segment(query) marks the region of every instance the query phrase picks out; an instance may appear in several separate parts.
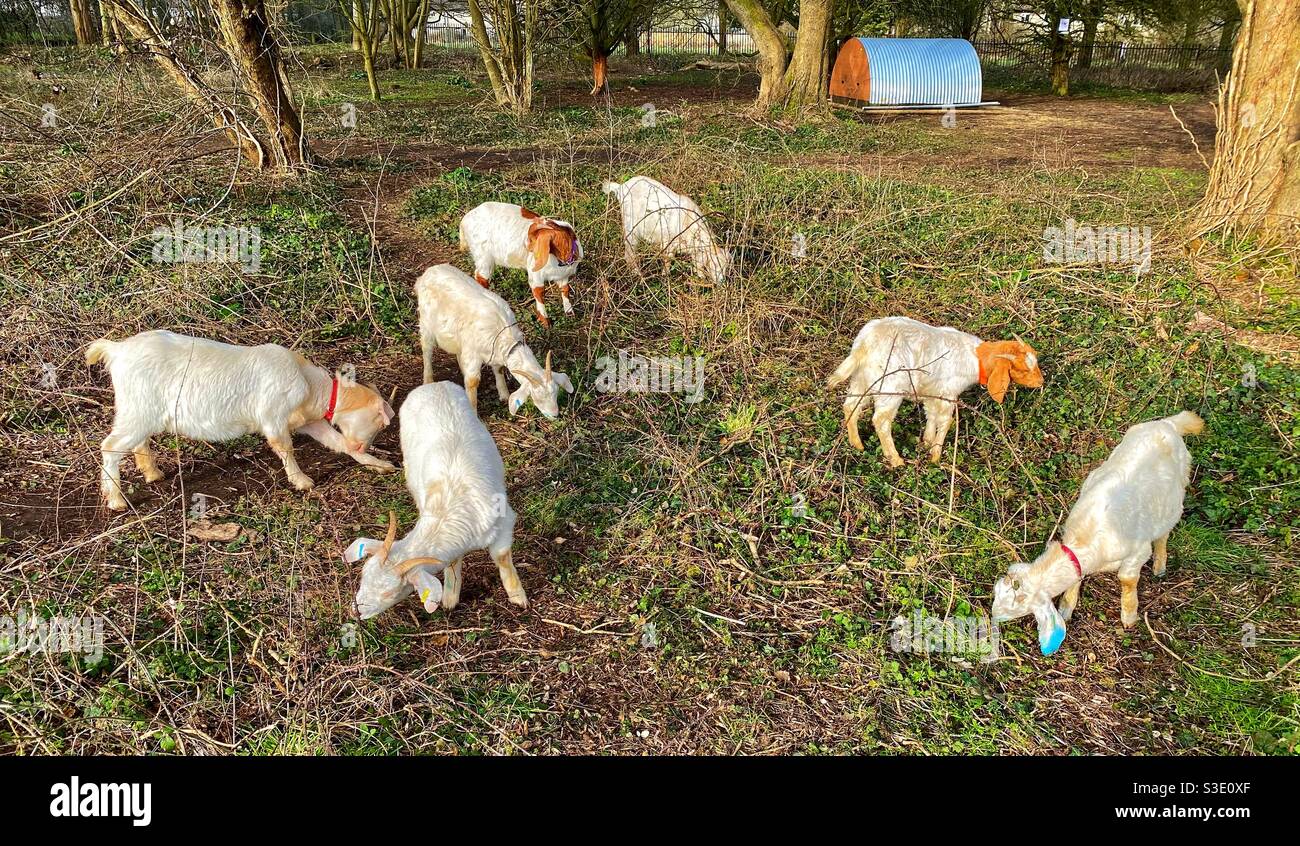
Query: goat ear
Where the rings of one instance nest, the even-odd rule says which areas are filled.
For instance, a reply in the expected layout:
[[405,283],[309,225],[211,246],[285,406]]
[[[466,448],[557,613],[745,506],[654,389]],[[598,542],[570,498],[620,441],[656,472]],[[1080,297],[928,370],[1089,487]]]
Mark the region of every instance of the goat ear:
[[512,417],[522,408],[524,403],[529,397],[529,388],[527,384],[521,384],[520,387],[510,394],[508,400],[508,412]]
[[539,229],[535,222],[529,230],[528,248],[532,256],[533,262],[533,272],[541,271],[545,266],[549,258],[554,230]]
[[998,404],[1002,403],[1010,384],[1010,361],[1002,357],[996,357],[993,362],[988,373],[987,389],[990,395]]
[[356,538],[343,553],[343,559],[345,563],[352,564],[362,561],[376,550],[380,548],[381,542],[374,538]]
[[575,393],[575,389],[569,377],[565,373],[557,372],[553,374],[554,382],[569,393],[571,394]]
[[381,415],[385,426],[390,425],[395,415],[394,411],[389,403],[381,399]]

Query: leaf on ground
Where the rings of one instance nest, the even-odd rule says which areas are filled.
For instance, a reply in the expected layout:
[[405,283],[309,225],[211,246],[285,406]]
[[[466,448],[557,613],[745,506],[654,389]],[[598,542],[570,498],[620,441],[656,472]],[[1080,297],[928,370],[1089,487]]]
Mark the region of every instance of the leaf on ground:
[[190,536],[202,541],[228,542],[233,540],[239,535],[240,527],[237,523],[230,522],[213,524],[209,521],[200,521],[191,525],[188,531]]

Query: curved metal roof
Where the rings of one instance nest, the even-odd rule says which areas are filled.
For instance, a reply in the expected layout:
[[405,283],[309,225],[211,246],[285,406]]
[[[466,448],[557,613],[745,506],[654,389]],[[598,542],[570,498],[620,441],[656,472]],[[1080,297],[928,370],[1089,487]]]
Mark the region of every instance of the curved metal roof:
[[963,39],[939,38],[867,38],[858,38],[867,54],[870,78],[870,105],[951,105],[980,103],[982,95],[982,69],[973,44]]

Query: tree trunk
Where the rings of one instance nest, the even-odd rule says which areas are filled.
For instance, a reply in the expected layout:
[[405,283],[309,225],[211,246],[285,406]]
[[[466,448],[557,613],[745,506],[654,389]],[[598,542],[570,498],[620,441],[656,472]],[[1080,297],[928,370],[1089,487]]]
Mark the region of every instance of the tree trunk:
[[381,93],[377,81],[377,73],[374,58],[374,38],[367,38],[362,40],[361,47],[363,67],[367,80],[369,94],[372,101],[377,103],[381,101]]
[[1227,75],[1231,68],[1232,60],[1232,48],[1241,23],[1240,13],[1233,14],[1235,6],[1227,10],[1221,31],[1218,48],[1220,57],[1218,67],[1218,71],[1221,77]]
[[415,37],[413,68],[417,69],[421,67],[423,59],[423,49],[427,35],[427,31],[430,0],[420,0],[417,25]]
[[823,104],[827,101],[828,81],[828,53],[833,0],[801,0],[799,7],[799,24],[794,51],[785,75],[785,95],[787,110],[798,111],[806,106]]
[[95,20],[89,0],[69,0],[69,8],[77,44],[82,45],[91,45],[96,43],[99,38]]
[[592,56],[592,64],[593,86],[591,93],[592,97],[608,90],[608,56],[598,53]]
[[1078,58],[1076,62],[1076,67],[1081,69],[1090,68],[1098,29],[1102,12],[1101,5],[1098,1],[1088,4],[1085,8],[1084,25]]
[[500,68],[492,50],[479,0],[468,0],[468,9],[471,20],[471,30],[494,93],[497,104],[503,106],[508,105],[510,100]]
[[1196,225],[1200,233],[1215,231],[1255,235],[1266,243],[1295,244],[1300,241],[1300,26],[1300,0],[1248,0],[1228,77],[1220,90],[1217,114],[1218,131],[1206,195],[1197,210]]
[[1052,92],[1059,96],[1066,96],[1069,92],[1069,67],[1071,43],[1069,37],[1059,31],[1062,18],[1058,13],[1051,16],[1053,29],[1051,39],[1051,82]]
[[[472,32],[482,60],[491,82],[497,103],[519,114],[530,111],[533,93],[534,64],[539,18],[539,0],[468,0]],[[494,46],[489,40],[483,8],[486,2],[498,43]]]
[[100,14],[100,27],[102,43],[105,46],[109,46],[118,40],[116,26],[108,0],[100,0],[99,6]]
[[113,0],[112,17],[120,26],[149,50],[157,63],[189,100],[204,109],[210,116],[215,126],[224,133],[241,152],[242,158],[254,168],[261,169],[267,165],[263,144],[253,131],[237,114],[232,107],[222,102],[193,69],[183,62],[171,45],[158,31],[152,20],[128,0]]
[[717,12],[718,18],[719,33],[718,37],[719,55],[724,57],[727,53],[727,35],[728,29],[726,0],[719,0]]
[[380,41],[379,33],[381,0],[338,0],[338,9],[347,19],[351,30],[353,49],[360,53],[367,82],[370,99],[375,102],[382,100],[377,78],[375,58],[375,50]]
[[309,165],[311,159],[303,129],[282,64],[279,45],[267,22],[264,0],[210,0],[211,6],[224,37],[227,51],[238,74],[243,80],[261,122],[265,128],[271,154],[277,166],[287,168]]
[[1183,49],[1179,61],[1179,71],[1185,71],[1191,66],[1192,51],[1196,44],[1196,36],[1201,22],[1199,14],[1189,10],[1189,16],[1184,25],[1184,32],[1180,44]]
[[725,0],[733,14],[752,38],[758,53],[757,68],[761,77],[759,93],[755,105],[760,110],[768,108],[783,99],[785,93],[786,43],[765,7],[759,0]]
[[624,40],[625,52],[628,57],[632,57],[640,55],[641,50],[639,41],[640,29],[639,25],[632,25],[626,33]]

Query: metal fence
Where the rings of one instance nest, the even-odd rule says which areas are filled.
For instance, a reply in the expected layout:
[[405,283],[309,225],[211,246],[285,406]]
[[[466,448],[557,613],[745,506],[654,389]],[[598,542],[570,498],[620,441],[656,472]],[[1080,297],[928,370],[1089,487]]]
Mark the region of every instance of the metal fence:
[[[652,55],[677,54],[702,55],[720,55],[721,38],[718,31],[703,27],[689,27],[652,29],[637,35],[640,53]],[[726,36],[726,47],[729,52],[750,53],[756,50],[753,40],[744,30],[728,29]],[[624,45],[618,52],[627,52]]]
[[[639,52],[644,55],[688,54],[693,55],[716,55],[720,53],[718,32],[703,28],[682,28],[678,29],[655,29],[639,33],[637,40]],[[474,47],[473,35],[467,27],[451,26],[436,26],[427,28],[427,44],[436,47],[459,49],[470,49]],[[754,52],[756,48],[751,37],[742,30],[730,30],[725,38],[728,51],[743,53]],[[619,55],[626,53],[626,45],[619,45],[614,54]]]
[[[1121,43],[1094,43],[1089,50],[1077,41],[1073,46],[1071,64],[1075,68],[1165,70],[1176,71],[1213,69],[1224,65],[1231,60],[1231,50],[1220,50],[1216,48],[1136,45]],[[984,66],[1020,68],[1027,67],[1047,67],[1051,62],[1050,47],[1042,43],[1021,44],[1005,42],[975,41],[974,45]]]
[[476,46],[472,35],[467,27],[443,26],[426,28],[426,44],[432,47],[437,47],[459,49],[472,49]]
[[[1075,41],[1070,65],[1085,76],[1121,84],[1174,89],[1199,86],[1212,82],[1216,71],[1222,72],[1230,64],[1231,51],[1216,48],[1138,45],[1114,42],[1096,43],[1089,49]],[[648,56],[679,54],[699,56],[720,55],[720,40],[718,30],[702,25],[692,27],[656,28],[637,34],[638,53]],[[1018,76],[1022,71],[1041,72],[1050,67],[1050,47],[1040,42],[1018,43],[977,39],[973,43],[984,70],[1002,70]],[[427,43],[434,48],[474,49],[473,35],[466,26],[434,26],[427,29]],[[756,52],[753,39],[741,29],[729,29],[726,36],[727,52],[744,54]],[[619,45],[615,55],[626,55],[626,45]]]

